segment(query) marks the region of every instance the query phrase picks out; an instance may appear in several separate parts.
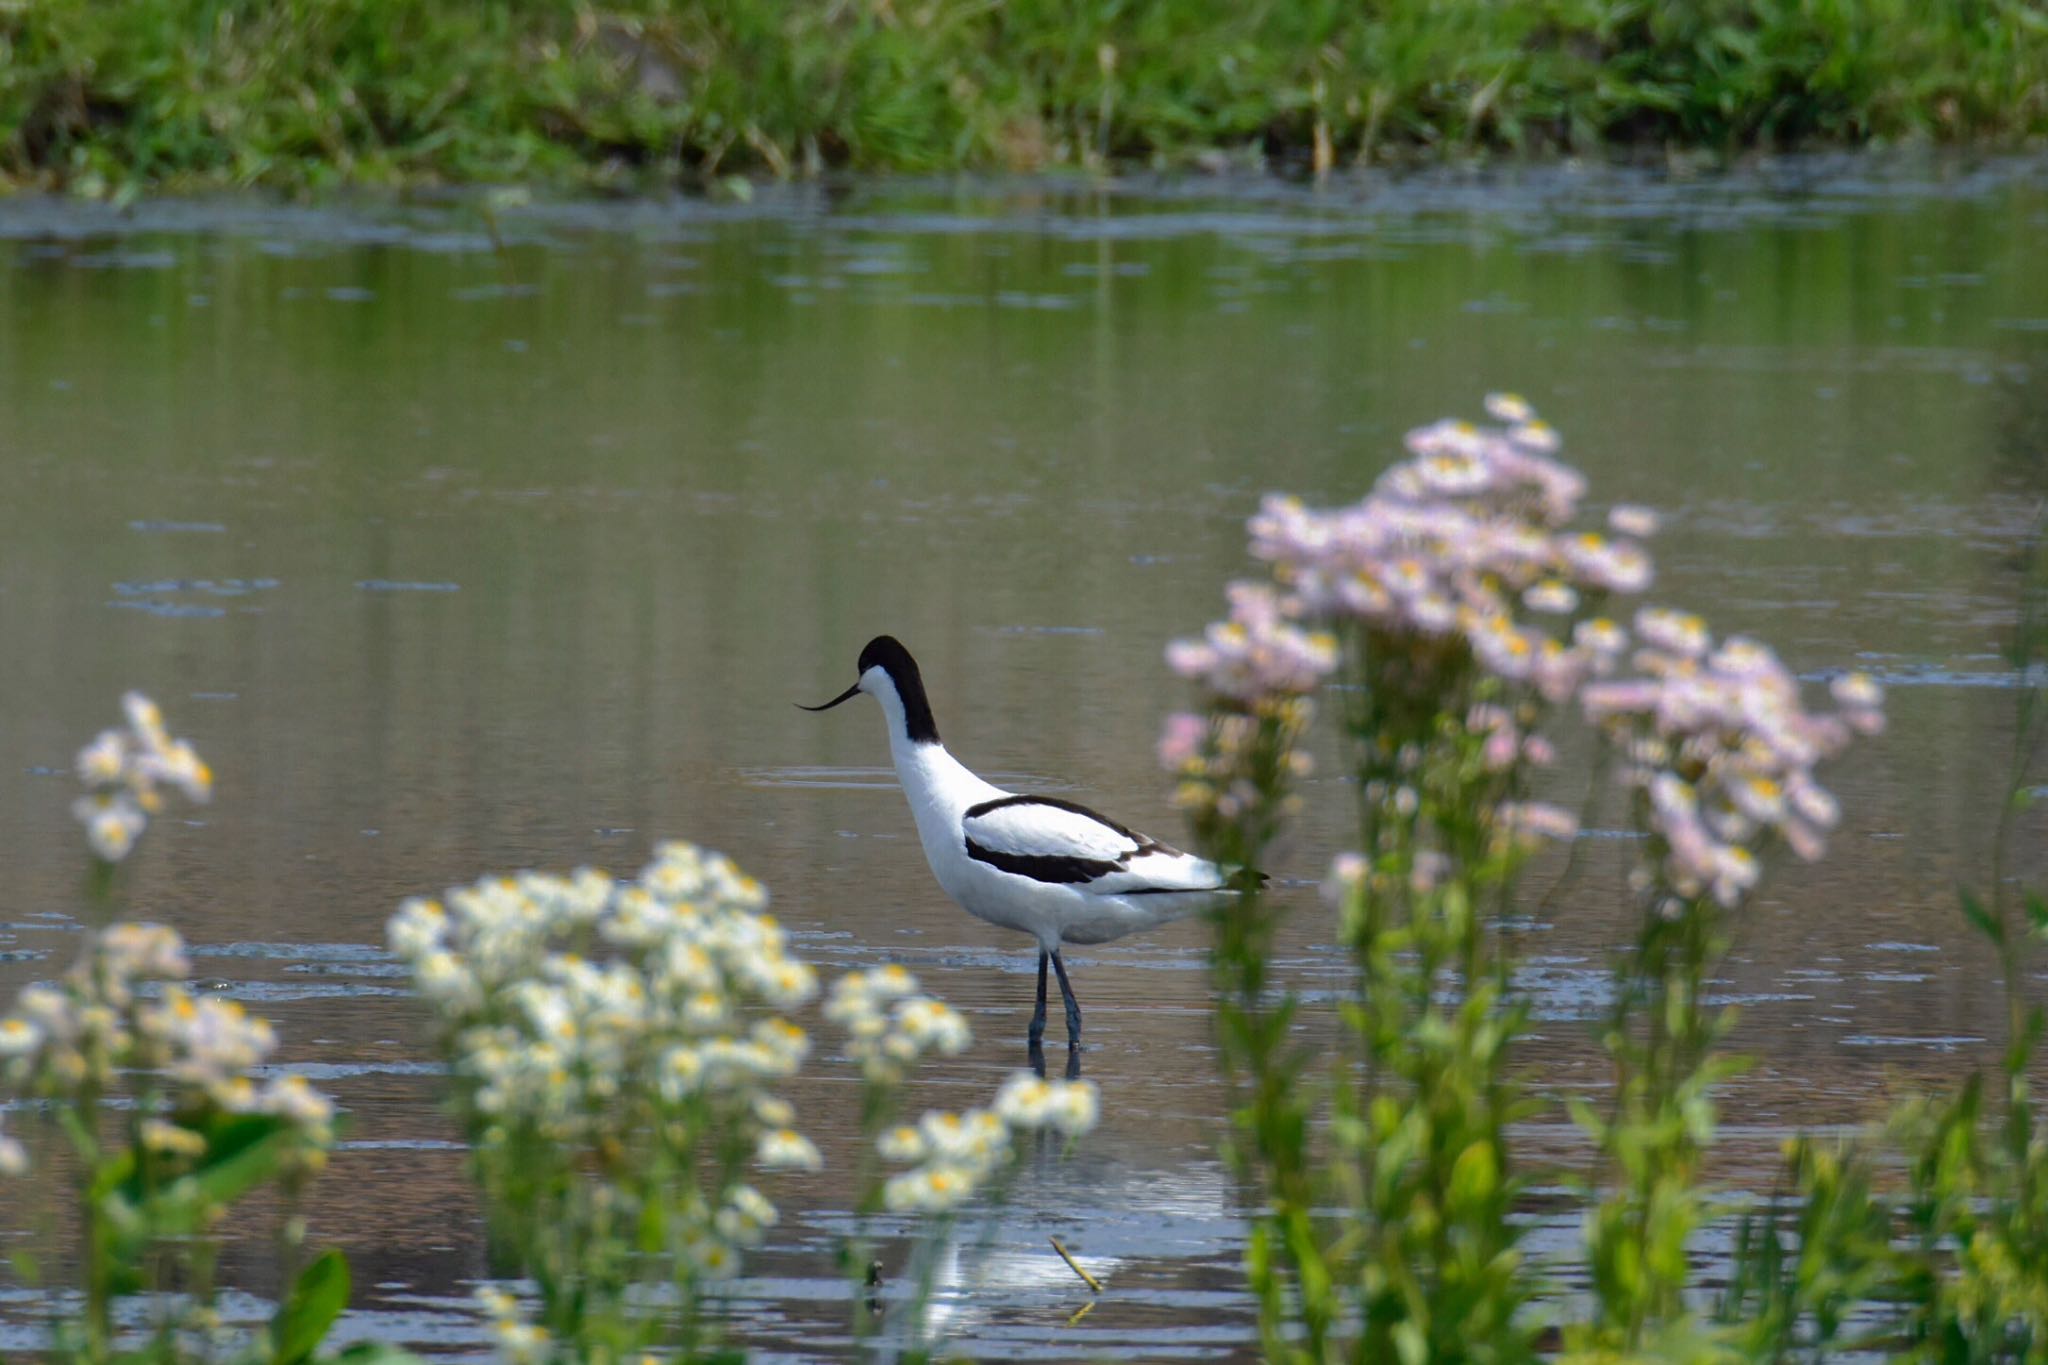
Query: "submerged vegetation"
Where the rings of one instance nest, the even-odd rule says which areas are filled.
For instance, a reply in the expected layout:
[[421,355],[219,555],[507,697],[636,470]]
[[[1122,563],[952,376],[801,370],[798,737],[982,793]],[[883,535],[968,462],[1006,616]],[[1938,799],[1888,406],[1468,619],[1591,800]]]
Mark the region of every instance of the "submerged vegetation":
[[623,187],[695,182],[729,173],[798,176],[829,168],[912,171],[1183,163],[1219,155],[1316,171],[1388,159],[1486,151],[1591,153],[1610,147],[1733,149],[1908,139],[2014,142],[2048,133],[2048,16],[2034,0],[1388,0],[1368,4],[1070,3],[1065,0],[622,0],[603,6],[572,0],[43,0],[0,7],[0,175],[16,183],[109,192],[144,186],[537,181]]

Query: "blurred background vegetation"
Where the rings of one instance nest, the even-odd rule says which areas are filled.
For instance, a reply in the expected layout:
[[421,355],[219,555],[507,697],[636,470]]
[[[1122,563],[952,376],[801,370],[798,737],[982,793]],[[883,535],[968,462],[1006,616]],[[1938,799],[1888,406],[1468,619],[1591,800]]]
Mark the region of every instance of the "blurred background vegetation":
[[1905,140],[2011,144],[2048,133],[2048,7],[2039,0],[621,0],[601,7],[573,0],[0,0],[0,179],[91,192],[148,186],[519,181],[634,187],[734,173],[797,175],[828,168],[922,171],[1245,161],[1303,173],[1375,161],[1477,154],[1745,149]]

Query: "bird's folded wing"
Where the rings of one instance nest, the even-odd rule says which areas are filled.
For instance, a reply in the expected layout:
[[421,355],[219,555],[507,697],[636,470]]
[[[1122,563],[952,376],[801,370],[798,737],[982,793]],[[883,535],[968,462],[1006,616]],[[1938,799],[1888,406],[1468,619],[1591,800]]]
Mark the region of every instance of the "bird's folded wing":
[[1081,806],[1052,798],[1010,796],[974,805],[963,815],[962,828],[968,842],[989,852],[1020,856],[1050,856],[1082,859],[1114,864],[1135,854],[1151,841]]
[[962,825],[968,856],[1002,871],[1048,883],[1073,885],[1096,894],[1146,894],[1214,889],[1222,883],[1215,865],[1168,847],[1077,804],[1047,797],[1009,796],[975,805],[964,814]]
[[1220,870],[1211,862],[1189,854],[1156,845],[1132,857],[1117,868],[1090,881],[1084,889],[1095,895],[1159,895],[1194,892],[1211,892],[1223,889],[1225,882]]

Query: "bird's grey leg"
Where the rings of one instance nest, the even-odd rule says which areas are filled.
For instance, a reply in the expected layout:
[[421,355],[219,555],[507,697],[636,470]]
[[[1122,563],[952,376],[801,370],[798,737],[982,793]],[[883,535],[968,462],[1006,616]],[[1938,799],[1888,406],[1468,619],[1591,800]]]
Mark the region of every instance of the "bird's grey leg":
[[1038,960],[1036,1006],[1029,1026],[1029,1040],[1032,1047],[1037,1047],[1041,1044],[1047,1021],[1047,967],[1049,954],[1041,949]]
[[1031,1070],[1042,1079],[1045,1074],[1045,1064],[1042,1041],[1046,1025],[1047,1001],[1047,972],[1048,954],[1042,949],[1038,961],[1038,975],[1036,1005],[1030,1024],[1028,1036],[1027,1059]]
[[1078,1046],[1081,1032],[1081,1011],[1074,993],[1060,952],[1054,951],[1050,956],[1051,963],[1057,975],[1064,1002],[1070,1047]]

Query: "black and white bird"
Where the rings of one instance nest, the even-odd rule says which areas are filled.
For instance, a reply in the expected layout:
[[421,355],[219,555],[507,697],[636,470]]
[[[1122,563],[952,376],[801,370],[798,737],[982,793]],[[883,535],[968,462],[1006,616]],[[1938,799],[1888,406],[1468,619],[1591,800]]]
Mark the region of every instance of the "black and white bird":
[[1030,935],[1039,943],[1037,999],[1029,1030],[1031,1061],[1042,1069],[1048,962],[1057,974],[1066,1010],[1070,1076],[1079,1074],[1080,1011],[1060,951],[1062,943],[1102,944],[1218,904],[1235,894],[1217,864],[1165,845],[1078,804],[1056,798],[1009,793],[983,780],[950,755],[941,742],[917,664],[905,647],[891,636],[871,640],[859,656],[857,682],[829,702],[803,709],[822,712],[865,692],[879,700],[887,719],[893,764],[911,808],[928,863],[943,890],[965,910],[984,921]]

